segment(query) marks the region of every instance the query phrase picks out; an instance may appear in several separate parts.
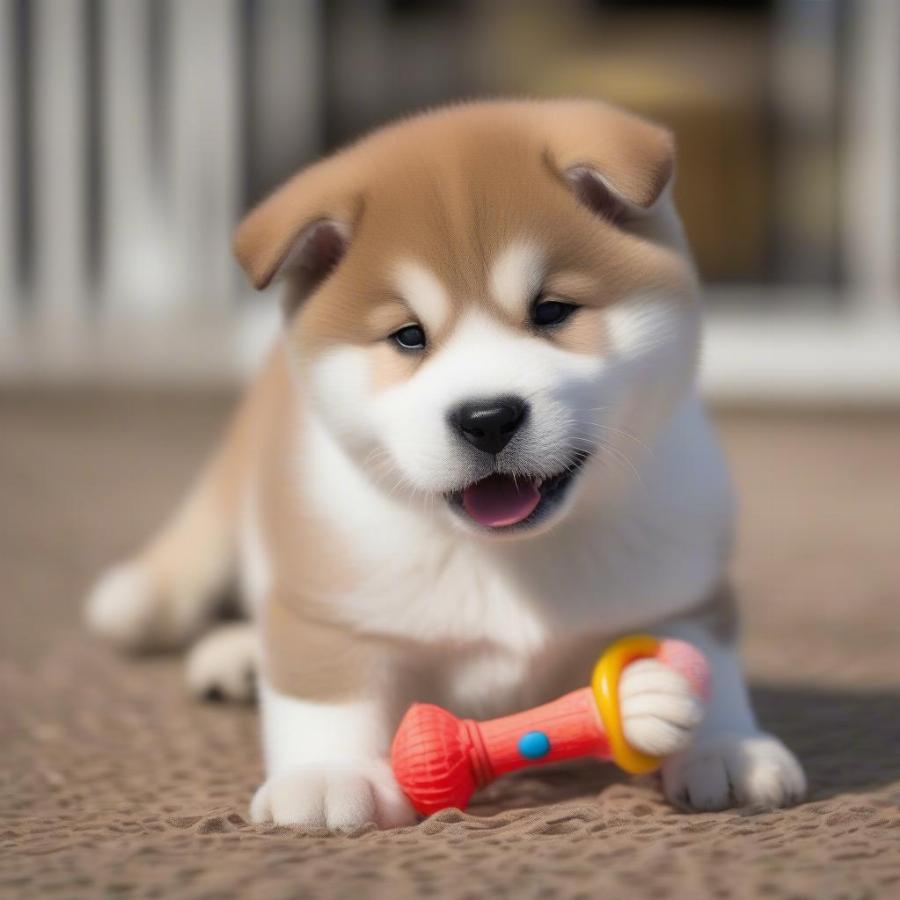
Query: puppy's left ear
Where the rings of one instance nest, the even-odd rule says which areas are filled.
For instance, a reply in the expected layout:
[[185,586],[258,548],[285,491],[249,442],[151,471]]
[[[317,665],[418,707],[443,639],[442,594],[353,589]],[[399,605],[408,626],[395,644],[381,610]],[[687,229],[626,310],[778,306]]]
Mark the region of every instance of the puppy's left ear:
[[580,201],[594,212],[614,221],[630,215],[639,216],[651,210],[673,177],[675,162],[675,142],[671,131],[646,120],[600,102],[583,101],[549,103],[542,111],[548,160],[555,172],[566,181]]
[[348,248],[359,203],[359,195],[351,178],[352,170],[343,154],[322,161],[300,172],[276,190],[249,213],[236,230],[233,243],[235,256],[254,286],[261,290],[280,275],[290,276],[298,287],[300,299],[311,293],[336,267]]

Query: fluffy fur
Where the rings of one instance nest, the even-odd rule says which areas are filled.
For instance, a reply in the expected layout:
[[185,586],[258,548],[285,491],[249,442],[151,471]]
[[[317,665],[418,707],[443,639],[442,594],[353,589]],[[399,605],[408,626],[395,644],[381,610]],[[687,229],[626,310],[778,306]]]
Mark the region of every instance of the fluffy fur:
[[[201,631],[223,586],[238,576],[261,637],[259,649],[247,628],[205,638],[190,656],[189,681],[195,692],[244,697],[257,658],[267,778],[251,805],[254,819],[349,828],[371,819],[386,827],[412,819],[385,761],[390,735],[408,702],[431,699],[461,714],[498,715],[548,699],[587,682],[592,663],[610,639],[635,629],[678,635],[696,643],[711,660],[714,691],[704,720],[678,674],[650,661],[629,667],[620,688],[627,737],[639,750],[670,755],[662,783],[672,802],[694,809],[719,809],[733,803],[783,805],[803,795],[804,775],[789,751],[757,728],[732,641],[713,624],[730,548],[733,508],[726,467],[693,386],[700,335],[695,274],[670,194],[674,147],[666,131],[601,103],[474,103],[395,124],[302,172],[253,211],[236,234],[236,253],[254,283],[262,287],[279,274],[286,280],[284,338],[250,391],[226,439],[177,517],[141,554],[100,581],[88,605],[91,626],[125,648],[181,644]],[[545,493],[533,517],[509,528],[480,526],[453,498],[490,476],[526,480]],[[529,414],[505,448],[493,455],[470,445],[448,424],[453,410],[472,399],[522,397]],[[531,310],[544,297],[578,305],[571,317],[549,330],[535,326]],[[411,322],[423,326],[428,343],[422,352],[403,351],[391,336]]]

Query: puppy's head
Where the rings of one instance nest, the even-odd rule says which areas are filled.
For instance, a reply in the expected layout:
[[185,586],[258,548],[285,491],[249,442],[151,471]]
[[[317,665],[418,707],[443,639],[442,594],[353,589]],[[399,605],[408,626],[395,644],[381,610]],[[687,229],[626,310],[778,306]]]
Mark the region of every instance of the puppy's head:
[[665,420],[692,380],[698,340],[695,276],[667,190],[673,167],[672,137],[662,129],[607,106],[590,102],[482,103],[449,108],[389,127],[300,173],[252,212],[237,231],[236,255],[258,288],[283,275],[289,344],[312,407],[343,449],[374,482],[411,504],[480,534],[523,536],[544,530],[633,471],[633,459]]

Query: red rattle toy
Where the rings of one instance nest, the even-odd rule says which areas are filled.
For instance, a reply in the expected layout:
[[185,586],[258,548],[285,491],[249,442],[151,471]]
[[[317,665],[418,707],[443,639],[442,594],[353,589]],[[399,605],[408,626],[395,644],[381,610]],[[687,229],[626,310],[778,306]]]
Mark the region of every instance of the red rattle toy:
[[636,774],[654,771],[662,761],[633,749],[625,741],[619,705],[618,679],[626,666],[639,658],[655,658],[685,675],[697,696],[706,697],[710,672],[704,657],[694,646],[677,640],[635,636],[621,639],[608,648],[595,666],[591,686],[579,689],[541,706],[512,715],[483,722],[458,718],[442,708],[431,704],[413,704],[402,720],[391,746],[391,762],[396,779],[417,812],[427,815],[448,807],[466,808],[472,794],[500,775],[529,765],[555,762],[582,756],[610,759],[627,772]]

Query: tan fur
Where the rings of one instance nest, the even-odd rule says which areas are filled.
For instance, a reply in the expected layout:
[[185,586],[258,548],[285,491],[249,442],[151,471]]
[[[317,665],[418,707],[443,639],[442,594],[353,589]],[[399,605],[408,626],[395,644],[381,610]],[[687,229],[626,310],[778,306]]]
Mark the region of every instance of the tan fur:
[[273,580],[263,613],[264,658],[268,677],[277,688],[296,690],[299,684],[306,684],[307,696],[323,697],[348,692],[358,686],[362,651],[354,648],[353,636],[328,622],[327,597],[354,584],[349,548],[343,547],[338,536],[315,517],[298,490],[297,436],[303,437],[303,396],[290,379],[282,351],[276,364],[278,383],[267,428],[268,438],[262,449],[253,486],[257,495],[263,542],[272,562]]
[[425,265],[448,290],[453,310],[443,333],[451,333],[455,314],[465,305],[478,304],[511,325],[509,313],[491,302],[487,282],[490,263],[507,242],[523,237],[523,230],[544,246],[550,270],[569,269],[572,280],[581,279],[580,303],[605,307],[637,287],[669,286],[691,277],[681,257],[663,244],[640,240],[593,215],[578,202],[563,178],[569,165],[594,165],[633,205],[651,205],[670,176],[673,163],[671,140],[666,131],[600,103],[498,103],[455,107],[390,127],[301,173],[263,202],[240,226],[234,243],[238,258],[258,287],[269,282],[303,230],[324,217],[341,221],[351,232],[350,248],[339,268],[302,306],[292,325],[292,334],[305,359],[337,341],[364,344],[380,341],[404,323],[402,298],[397,298],[390,268],[400,253]]
[[601,310],[587,308],[581,311],[568,326],[549,336],[554,343],[570,351],[594,355],[609,349],[608,331]]
[[365,675],[372,662],[366,642],[351,632],[336,625],[318,622],[306,617],[276,598],[266,604],[263,616],[263,640],[266,647],[264,673],[270,684],[280,691],[296,696],[302,695],[322,701],[337,702],[357,697],[365,693],[366,684]]
[[[635,116],[595,101],[567,101],[559,102],[499,102],[455,106],[390,126],[300,173],[256,208],[241,225],[235,237],[235,254],[258,288],[268,284],[302,229],[319,218],[334,218],[356,226],[373,193],[381,193],[381,203],[391,204],[384,188],[407,189],[399,204],[407,214],[412,192],[421,189],[419,205],[427,211],[424,221],[450,228],[472,214],[486,216],[497,212],[476,199],[473,210],[465,210],[465,203],[447,204],[447,181],[471,180],[476,193],[487,186],[483,173],[499,176],[526,161],[529,169],[549,163],[558,176],[577,164],[595,167],[624,198],[639,206],[650,207],[670,179],[674,164],[674,144],[670,132]],[[445,259],[447,245],[431,247],[436,261]],[[418,232],[424,220],[410,216],[406,222]],[[447,153],[448,145],[462,153]],[[456,192],[459,201],[469,192]]]
[[384,341],[370,349],[371,359],[372,387],[376,393],[386,389],[408,378],[415,370],[420,360],[411,354],[401,354]]

